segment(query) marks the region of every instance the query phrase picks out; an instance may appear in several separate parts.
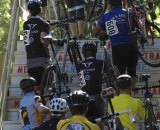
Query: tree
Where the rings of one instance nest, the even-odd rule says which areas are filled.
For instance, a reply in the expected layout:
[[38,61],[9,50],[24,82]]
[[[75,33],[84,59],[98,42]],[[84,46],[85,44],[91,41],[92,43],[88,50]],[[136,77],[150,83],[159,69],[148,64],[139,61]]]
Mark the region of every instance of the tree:
[[10,13],[11,8],[10,3],[11,5],[11,0],[0,0],[0,51],[4,50],[4,49],[6,46],[8,36],[9,30],[10,20],[11,16]]

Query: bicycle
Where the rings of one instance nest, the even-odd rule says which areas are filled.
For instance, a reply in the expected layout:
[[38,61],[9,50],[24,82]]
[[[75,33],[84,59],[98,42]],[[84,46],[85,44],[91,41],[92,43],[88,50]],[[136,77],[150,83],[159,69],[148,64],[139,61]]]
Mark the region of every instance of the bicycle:
[[116,78],[120,75],[119,71],[117,67],[113,65],[111,57],[108,53],[107,50],[107,43],[109,43],[107,34],[106,36],[103,36],[99,37],[99,39],[102,43],[103,50],[104,54],[104,67],[103,78],[103,82],[107,83],[106,84],[106,87],[111,87],[111,86],[117,91],[118,91],[116,81],[117,79]]
[[[69,19],[57,20],[51,22],[50,24],[53,25],[57,25],[61,27],[64,31],[64,35],[63,39],[55,40],[53,39],[51,35],[48,35],[43,38],[47,40],[50,42],[51,49],[53,56],[52,55],[52,60],[51,64],[47,67],[46,68],[43,75],[42,79],[41,86],[47,90],[55,91],[52,89],[57,89],[61,90],[61,87],[66,85],[68,81],[68,76],[66,72],[65,74],[66,55],[68,54],[71,62],[73,65],[74,63],[78,74],[79,71],[78,68],[78,60],[81,60],[81,56],[78,45],[75,38],[70,37],[68,30],[68,21],[73,20],[73,18]],[[58,51],[62,46],[65,46],[65,56],[63,60],[63,64],[61,69],[60,70],[59,64],[56,58]],[[41,95],[43,95],[45,90],[42,90],[41,93]],[[55,47],[53,47],[53,43],[57,43],[55,44]],[[63,86],[62,84],[63,82]]]
[[160,65],[160,61],[158,57],[157,59],[155,54],[156,52],[159,53],[158,46],[156,42],[156,40],[159,36],[160,38],[160,28],[157,26],[155,24],[153,19],[152,18],[150,23],[150,20],[148,18],[148,13],[150,13],[145,6],[145,5],[141,0],[140,3],[142,4],[137,4],[137,2],[132,0],[130,1],[131,5],[128,9],[128,20],[130,32],[136,40],[139,56],[141,58],[143,62],[152,67],[159,67]]
[[97,20],[106,10],[107,8],[107,0],[85,0],[85,7],[86,11],[85,9],[86,15],[86,21],[89,22]]
[[152,101],[152,93],[148,90],[151,88],[156,88],[160,86],[157,86],[149,87],[148,82],[149,77],[150,79],[150,74],[144,74],[143,73],[142,78],[145,83],[145,86],[141,88],[136,88],[132,90],[143,90],[141,89],[145,90],[144,96],[145,110],[145,115],[144,124],[145,130],[159,130],[159,128],[156,117],[155,115],[153,106]]

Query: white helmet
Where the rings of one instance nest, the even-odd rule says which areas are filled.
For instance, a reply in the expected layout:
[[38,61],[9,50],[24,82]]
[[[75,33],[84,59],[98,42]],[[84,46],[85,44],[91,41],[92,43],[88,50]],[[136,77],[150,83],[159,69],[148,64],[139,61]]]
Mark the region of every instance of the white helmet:
[[50,111],[54,114],[56,114],[58,112],[62,113],[66,111],[68,107],[66,100],[62,98],[55,98],[49,101],[49,105]]

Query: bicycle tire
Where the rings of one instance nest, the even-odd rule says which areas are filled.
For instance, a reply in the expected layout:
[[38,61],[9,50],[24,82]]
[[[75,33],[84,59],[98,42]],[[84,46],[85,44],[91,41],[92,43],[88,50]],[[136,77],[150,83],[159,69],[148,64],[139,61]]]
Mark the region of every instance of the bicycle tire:
[[55,17],[56,15],[56,20],[68,19],[66,18],[68,18],[68,14],[66,4],[63,0],[53,0],[51,1],[54,9]]
[[[156,118],[154,112],[152,103],[150,98],[147,98],[145,104],[145,113],[146,111],[145,116],[145,123],[144,121],[145,130],[159,130],[159,129]],[[147,116],[146,114],[147,112]]]
[[76,42],[70,42],[69,45],[70,43],[69,47],[71,52],[71,56],[76,68],[77,74],[79,72],[78,61],[78,55],[79,55],[77,51],[77,48],[78,46]]
[[41,91],[41,95],[48,94],[52,94],[50,93],[55,92],[61,90],[61,85],[60,81],[61,83],[60,75],[57,69],[56,65],[50,65],[47,67],[46,68],[43,74],[41,84],[42,89]]
[[102,14],[104,14],[107,8],[107,0],[87,0],[86,3],[85,11],[86,9],[85,13],[86,11],[86,21],[89,22],[94,21],[101,17]]
[[[157,40],[160,36],[160,28],[153,23],[152,23],[148,21],[146,21],[146,26],[145,24],[146,31],[146,33],[145,31],[147,38],[146,36],[146,41],[148,42],[144,43],[142,40],[140,35],[139,39],[137,36],[137,42],[139,54],[139,56],[144,63],[152,67],[160,67],[160,59],[156,58],[155,55],[157,52],[159,55],[159,48],[156,48],[159,46],[157,46],[158,44],[156,42],[156,38]],[[148,54],[148,53],[150,53],[149,57]]]
[[105,65],[104,69],[105,68],[104,72],[105,70],[104,75],[105,73],[104,78],[106,83],[106,87],[108,87],[112,86],[116,89],[117,89],[116,80],[117,77],[115,76],[118,76],[119,73],[117,71],[119,70],[117,68],[113,68],[112,62],[104,46],[104,51],[105,57],[104,61]]

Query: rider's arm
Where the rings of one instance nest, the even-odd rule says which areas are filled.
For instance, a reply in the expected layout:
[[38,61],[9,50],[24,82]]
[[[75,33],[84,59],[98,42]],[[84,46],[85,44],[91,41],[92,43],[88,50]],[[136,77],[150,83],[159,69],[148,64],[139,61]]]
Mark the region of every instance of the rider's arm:
[[40,113],[49,114],[50,114],[50,111],[48,107],[47,107],[42,104],[42,100],[41,100],[40,96],[36,96],[35,99],[35,106],[38,110]]
[[49,41],[42,38],[49,34],[50,28],[50,26],[48,22],[45,22],[42,24],[40,38],[41,42],[45,45],[48,45],[49,43]]
[[41,37],[41,41],[44,45],[48,45],[49,44],[49,40],[46,40],[42,38],[49,34],[45,33],[47,32],[41,32],[41,36],[39,37]]

